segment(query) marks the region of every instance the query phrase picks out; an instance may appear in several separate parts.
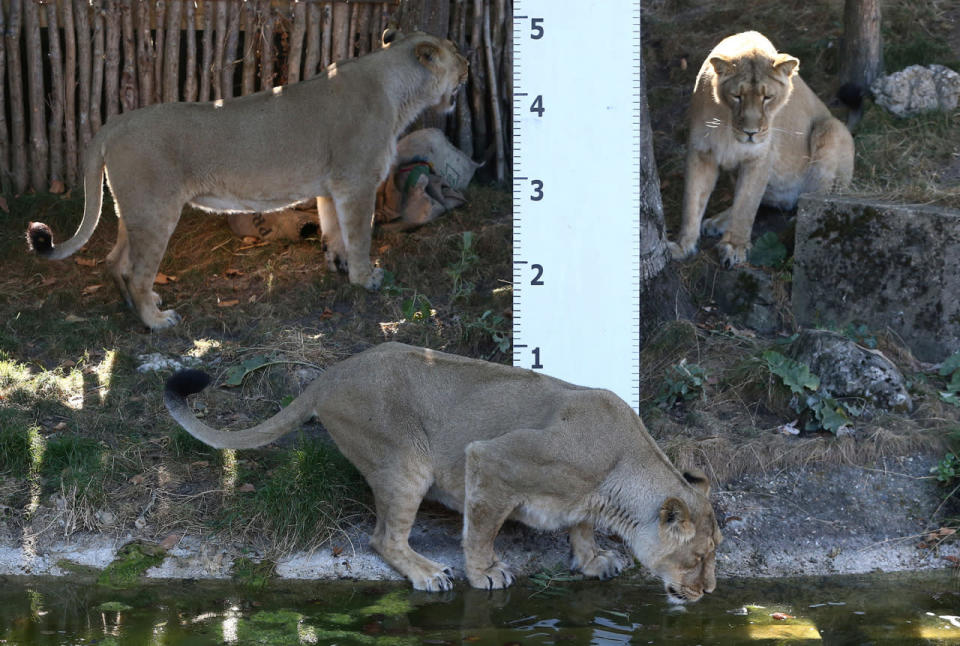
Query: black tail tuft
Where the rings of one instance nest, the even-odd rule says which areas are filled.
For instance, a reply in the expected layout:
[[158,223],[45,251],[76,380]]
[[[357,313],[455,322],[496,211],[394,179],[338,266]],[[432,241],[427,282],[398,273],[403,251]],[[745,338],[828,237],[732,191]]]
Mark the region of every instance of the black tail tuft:
[[202,391],[211,381],[211,377],[207,374],[199,370],[191,369],[178,371],[167,380],[165,389],[167,393],[171,393],[180,397],[185,397]]
[[53,233],[49,226],[40,222],[29,222],[26,238],[28,246],[30,250],[40,255],[46,255],[52,252],[54,247],[53,240]]
[[858,111],[862,109],[863,100],[867,95],[866,89],[860,85],[855,83],[847,83],[838,88],[836,96],[837,100],[847,107],[852,110]]

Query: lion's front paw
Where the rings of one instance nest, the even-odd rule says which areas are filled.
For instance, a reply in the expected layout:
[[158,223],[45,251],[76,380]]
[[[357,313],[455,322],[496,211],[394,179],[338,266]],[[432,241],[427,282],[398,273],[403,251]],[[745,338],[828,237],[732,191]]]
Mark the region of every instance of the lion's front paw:
[[383,269],[379,267],[374,267],[369,278],[368,279],[365,284],[365,288],[369,290],[378,290],[382,284],[384,273]]
[[452,572],[449,567],[441,567],[441,569],[425,572],[417,576],[411,576],[413,587],[417,590],[431,592],[450,591],[453,587]]
[[697,250],[696,242],[685,244],[680,244],[670,241],[667,242],[667,247],[673,260],[682,261],[695,254]]
[[467,575],[469,581],[472,586],[476,588],[491,590],[496,589],[502,589],[510,586],[514,582],[515,578],[508,566],[500,561],[495,561],[492,565],[485,569],[473,568],[468,568]]
[[701,234],[712,237],[721,237],[726,231],[729,225],[730,211],[731,210],[727,209],[716,216],[704,219],[701,226]]
[[740,264],[746,263],[750,245],[738,245],[728,242],[721,242],[716,246],[721,263],[725,269],[730,269]]
[[169,309],[161,312],[158,312],[156,316],[150,318],[150,320],[144,320],[144,323],[152,330],[156,331],[174,326],[182,320],[181,316],[173,309]]
[[624,558],[619,554],[612,550],[599,550],[588,562],[580,564],[575,558],[570,569],[578,570],[588,577],[598,578],[602,580],[608,579],[619,575],[620,573],[628,564]]

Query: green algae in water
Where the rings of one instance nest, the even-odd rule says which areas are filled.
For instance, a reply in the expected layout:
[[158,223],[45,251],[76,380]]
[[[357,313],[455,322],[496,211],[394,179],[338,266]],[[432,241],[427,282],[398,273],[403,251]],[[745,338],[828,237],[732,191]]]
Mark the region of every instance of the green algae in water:
[[97,583],[104,586],[114,588],[128,588],[139,583],[144,572],[150,568],[163,563],[166,551],[158,546],[144,543],[132,542],[120,548],[114,561],[107,566],[97,579]]
[[952,572],[925,572],[907,576],[827,577],[750,581],[720,580],[717,591],[698,603],[678,610],[665,603],[661,584],[626,577],[604,582],[588,581],[563,583],[568,595],[552,598],[532,594],[529,582],[523,580],[509,590],[489,592],[469,589],[462,582],[449,594],[416,593],[403,583],[273,583],[268,590],[253,590],[230,583],[142,582],[134,589],[116,590],[69,580],[8,578],[0,590],[0,643],[36,646],[71,644],[156,644],[194,646],[229,644],[354,644],[377,646],[412,646],[416,644],[591,644],[699,644],[717,646],[736,644],[873,644],[877,646],[960,643],[960,582]]

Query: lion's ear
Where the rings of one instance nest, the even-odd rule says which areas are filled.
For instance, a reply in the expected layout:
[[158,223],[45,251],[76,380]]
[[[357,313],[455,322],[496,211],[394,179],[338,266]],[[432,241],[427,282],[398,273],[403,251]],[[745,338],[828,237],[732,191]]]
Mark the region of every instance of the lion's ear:
[[415,53],[419,61],[425,66],[431,67],[438,56],[440,52],[440,48],[436,44],[429,42],[422,42],[416,46]]
[[661,536],[671,536],[676,542],[684,543],[690,540],[695,534],[695,525],[691,522],[689,508],[681,499],[671,497],[666,499],[659,512],[659,527]]
[[787,54],[778,54],[774,61],[773,67],[775,71],[789,78],[798,71],[799,61],[798,59]]
[[715,56],[708,59],[713,68],[716,75],[720,78],[732,75],[735,71],[735,64],[725,58],[719,56]]
[[697,469],[690,469],[683,472],[684,479],[690,484],[702,492],[705,496],[709,496],[710,492],[710,485],[709,480],[705,473]]
[[390,22],[382,34],[381,41],[382,45],[386,48],[392,43],[399,39],[403,34],[396,23]]

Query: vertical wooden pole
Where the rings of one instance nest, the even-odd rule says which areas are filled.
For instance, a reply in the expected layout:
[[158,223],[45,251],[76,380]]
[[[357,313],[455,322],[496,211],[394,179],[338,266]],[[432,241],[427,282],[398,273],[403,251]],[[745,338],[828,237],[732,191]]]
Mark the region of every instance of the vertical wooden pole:
[[63,5],[64,57],[64,119],[66,170],[65,181],[70,186],[76,185],[78,177],[78,157],[76,111],[77,77],[77,56],[75,22],[73,12],[73,0],[64,0]]
[[139,106],[143,107],[153,103],[154,95],[154,48],[151,30],[151,2],[147,0],[138,0],[138,22],[137,62],[139,77]]
[[301,65],[306,27],[306,3],[301,0],[294,0],[292,11],[292,27],[289,40],[289,53],[287,59],[287,83],[291,84],[299,81],[301,77]]
[[[10,187],[10,142],[6,119],[5,110],[0,110],[0,193],[6,192]],[[5,40],[6,26],[4,8],[0,3],[0,106],[4,106],[6,102],[5,80],[6,72],[6,47]]]
[[347,31],[347,58],[354,58],[357,54],[357,37],[359,18],[359,4],[352,4],[350,8],[350,14],[349,25]]
[[[163,101],[163,81],[165,42],[165,32],[164,27],[166,18],[167,4],[165,0],[156,0],[155,7],[155,29],[153,69],[154,88],[153,99],[154,103],[159,103]],[[176,2],[180,0],[170,0]]]
[[120,96],[119,87],[121,19],[119,4],[120,0],[105,0],[106,16],[106,51],[104,77],[104,89],[107,119],[119,113],[119,102]]
[[351,8],[349,4],[339,2],[333,3],[332,22],[332,62],[344,60],[349,57],[349,49],[351,44],[350,33],[350,18]]
[[252,0],[245,0],[244,5],[244,30],[242,79],[241,88],[242,95],[248,95],[256,92],[256,54],[259,42],[259,34],[257,14],[257,8]]
[[64,112],[65,94],[64,69],[60,39],[59,21],[56,3],[46,4],[48,41],[48,54],[49,58],[51,87],[49,95],[49,116],[48,131],[50,150],[49,192],[59,194],[66,190],[64,179]]
[[498,182],[503,182],[505,175],[505,153],[502,132],[500,102],[497,80],[497,72],[494,60],[494,52],[491,35],[490,12],[490,3],[484,3],[483,12],[483,19],[484,49],[487,68],[487,77],[495,142],[496,158],[496,178]]
[[228,7],[228,18],[226,26],[226,34],[223,67],[221,71],[221,89],[223,98],[232,98],[234,94],[234,82],[237,65],[237,51],[239,39],[239,27],[241,16],[241,0],[230,0]]
[[46,130],[46,112],[43,67],[43,53],[41,47],[39,5],[35,0],[27,0],[24,9],[24,21],[26,40],[29,121],[30,125],[30,171],[31,185],[35,191],[46,191],[49,171],[49,151]]
[[258,0],[258,10],[261,20],[261,31],[262,39],[260,66],[260,90],[271,89],[273,85],[275,72],[275,60],[274,35],[275,15],[269,0]]
[[371,42],[370,27],[373,5],[369,4],[358,5],[359,12],[356,29],[358,42],[356,48],[356,56],[362,56],[370,52]]
[[198,92],[197,81],[197,52],[196,29],[196,7],[195,0],[185,0],[186,37],[186,55],[185,68],[186,76],[184,86],[184,100],[190,102],[196,101]]
[[226,38],[227,18],[227,0],[216,0],[214,25],[215,31],[215,42],[213,56],[213,63],[211,73],[211,83],[213,90],[214,99],[219,100],[223,98],[222,77],[222,73],[224,65],[224,59]]
[[175,102],[179,100],[180,19],[183,0],[171,0],[167,8],[165,35],[163,69],[163,87],[162,98],[163,102]]
[[78,85],[77,89],[78,103],[78,127],[80,143],[79,150],[79,159],[81,168],[85,150],[92,136],[90,117],[92,82],[92,67],[91,38],[89,5],[87,0],[74,0],[73,5],[77,36],[78,68]]
[[485,157],[488,143],[486,120],[486,110],[484,100],[484,94],[487,83],[484,68],[482,31],[484,0],[473,0],[473,10],[470,41],[470,84],[473,119],[474,145],[474,157]]
[[211,97],[211,90],[212,84],[211,80],[213,65],[214,45],[213,47],[214,25],[214,9],[212,0],[208,0],[204,3],[203,10],[202,60],[200,71],[200,81],[198,101],[203,102],[209,101]]
[[333,7],[331,3],[324,3],[322,11],[322,30],[321,53],[321,67],[325,69],[328,66],[333,62],[333,49],[332,45],[333,39]]
[[126,112],[137,108],[139,103],[137,81],[137,68],[136,34],[134,26],[134,7],[133,0],[121,0],[121,13],[123,48],[123,64],[120,85],[120,96],[122,111]]
[[303,79],[310,79],[316,75],[320,61],[320,46],[322,13],[324,9],[320,3],[315,1],[310,1],[306,3],[307,5],[307,15],[306,48],[304,59],[304,64]]
[[10,0],[8,28],[5,37],[5,41],[7,56],[9,84],[9,97],[11,112],[11,170],[15,191],[21,193],[28,188],[28,169],[26,140],[26,121],[24,107],[24,92],[22,76],[22,66],[20,52],[20,41],[23,7],[23,0]]

